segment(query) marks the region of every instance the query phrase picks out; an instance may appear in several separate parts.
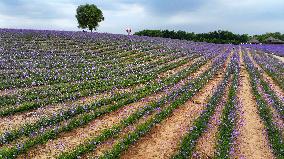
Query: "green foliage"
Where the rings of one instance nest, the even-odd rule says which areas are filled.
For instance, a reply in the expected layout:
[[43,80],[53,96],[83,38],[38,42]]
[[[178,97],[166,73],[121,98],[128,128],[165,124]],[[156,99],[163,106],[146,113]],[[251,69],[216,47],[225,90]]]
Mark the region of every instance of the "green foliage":
[[270,37],[271,37],[284,41],[284,34],[279,33],[281,32],[276,32],[274,33],[267,33],[260,35],[254,35],[253,37],[260,41],[261,43],[265,43],[265,40]]
[[227,43],[238,44],[247,42],[249,40],[249,36],[246,34],[241,35],[232,33],[233,32],[219,30],[217,31],[206,33],[201,33],[197,34],[192,32],[193,33],[188,33],[184,31],[179,31],[159,30],[143,30],[139,32],[134,33],[136,34],[135,35],[145,36],[158,37],[168,38],[185,40],[189,40],[202,42],[219,43]]
[[221,124],[219,128],[218,138],[217,143],[217,151],[215,155],[216,158],[221,159],[230,158],[230,153],[231,147],[233,143],[233,132],[235,127],[236,105],[238,105],[236,98],[238,89],[239,75],[238,71],[237,71],[235,72],[234,72],[232,85],[230,86],[227,103],[225,105],[221,118]]
[[272,112],[269,107],[269,103],[265,100],[261,94],[258,88],[260,83],[264,88],[264,91],[268,92],[265,90],[268,85],[265,86],[262,77],[259,72],[254,66],[252,62],[249,58],[246,52],[245,54],[245,58],[244,59],[246,68],[249,74],[250,82],[252,88],[252,92],[254,96],[257,103],[258,108],[258,112],[265,126],[268,136],[268,138],[275,156],[280,159],[284,158],[284,149],[283,138],[281,132],[274,122]]
[[[151,128],[160,123],[165,119],[171,115],[172,115],[173,111],[179,107],[195,95],[195,93],[201,90],[208,82],[210,78],[212,78],[215,73],[216,73],[217,69],[211,69],[209,70],[208,70],[197,78],[190,82],[188,86],[186,86],[179,91],[177,93],[177,99],[171,99],[172,103],[157,114],[153,117],[149,119],[145,122],[137,126],[137,128],[133,131],[129,133],[119,142],[114,145],[111,150],[107,151],[101,156],[98,158],[103,159],[119,158],[121,153],[127,149],[128,149],[130,145],[137,141],[140,138],[151,130]],[[220,64],[215,68],[220,68]],[[175,94],[174,92],[173,95]]]
[[[43,133],[24,143],[22,147],[19,148],[15,147],[7,148],[5,147],[0,149],[0,155],[7,156],[10,158],[14,158],[18,155],[27,151],[31,148],[38,144],[42,144],[47,142],[48,140],[56,138],[61,133],[70,131],[80,126],[85,125],[94,119],[100,116],[114,111],[120,108],[125,105],[139,100],[147,95],[160,90],[166,86],[172,85],[183,79],[195,71],[204,64],[207,62],[205,61],[202,63],[194,64],[193,66],[177,74],[163,80],[163,81],[150,84],[146,85],[146,87],[137,90],[132,93],[121,94],[121,97],[119,94],[111,99],[103,99],[97,102],[90,105],[79,106],[78,109],[70,109],[74,111],[68,111],[60,113],[60,116],[55,116],[49,119],[43,119],[35,125],[28,125],[18,131],[15,131],[9,134],[8,138],[5,139],[9,142],[12,141],[20,137],[23,133],[27,135],[36,130],[42,126],[53,125],[58,122],[71,118],[68,124],[61,127],[57,127],[57,129],[53,129]],[[103,141],[119,131],[121,127],[114,126],[113,129],[107,131],[102,133],[94,142],[98,143]],[[80,147],[71,153],[64,154],[62,158],[65,158],[65,156],[72,156],[79,153],[92,150],[96,146],[92,144],[84,147]],[[157,72],[163,72],[172,69],[181,65],[185,63],[189,59],[186,59],[181,61],[174,63],[169,64],[165,66]],[[125,120],[123,124],[126,125],[130,124],[134,119],[130,118],[127,120]],[[114,101],[116,101],[116,104],[105,106]],[[139,113],[131,116],[136,119],[136,115],[139,115]],[[80,114],[83,113],[83,115],[77,117],[76,115]],[[92,109],[93,113],[87,113]]]
[[95,31],[99,24],[98,23],[104,20],[104,17],[102,12],[96,5],[92,4],[87,4],[85,5],[80,5],[77,9],[77,14],[76,16],[79,26],[77,27],[82,28],[87,28],[92,31],[94,29]]
[[227,87],[230,76],[231,78],[232,67],[231,69],[231,65],[227,68],[225,76],[222,82],[218,87],[210,99],[205,110],[203,112],[194,123],[194,124],[183,138],[180,145],[179,149],[176,154],[172,156],[173,159],[177,159],[190,158],[196,146],[197,141],[207,128],[208,127],[208,123],[210,119],[214,113],[216,109],[217,105],[225,94],[225,88]]

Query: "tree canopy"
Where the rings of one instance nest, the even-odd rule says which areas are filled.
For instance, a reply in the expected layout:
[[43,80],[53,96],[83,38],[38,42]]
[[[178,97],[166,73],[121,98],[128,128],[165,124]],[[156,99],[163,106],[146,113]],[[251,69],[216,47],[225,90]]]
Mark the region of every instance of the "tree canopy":
[[207,33],[197,33],[181,31],[158,30],[157,30],[143,30],[139,32],[134,33],[136,34],[135,35],[145,36],[158,37],[168,38],[185,40],[189,40],[202,42],[221,43],[231,43],[236,44],[248,42],[249,36],[246,34],[241,35],[232,33],[233,32],[219,30]]
[[83,29],[87,28],[92,31],[93,30],[97,30],[95,29],[99,26],[99,22],[103,21],[104,19],[102,11],[98,8],[97,7],[96,5],[92,4],[84,4],[86,5],[82,5],[78,6],[77,11],[76,17],[79,25],[78,27]]
[[143,31],[136,32],[135,35],[145,36],[156,37],[170,38],[175,39],[188,40],[200,42],[221,43],[230,43],[235,44],[246,43],[250,40],[252,39],[257,40],[262,43],[267,43],[266,40],[271,37],[280,40],[284,41],[284,35],[279,32],[271,33],[265,33],[265,34],[249,36],[248,34],[236,34],[229,31],[220,30],[206,33],[198,33],[181,31],[177,31],[171,30],[173,31],[165,30],[141,30]]
[[281,34],[280,32],[277,32],[273,33],[267,33],[260,35],[255,35],[252,37],[260,41],[261,43],[265,43],[267,38],[271,37],[284,41],[284,34]]

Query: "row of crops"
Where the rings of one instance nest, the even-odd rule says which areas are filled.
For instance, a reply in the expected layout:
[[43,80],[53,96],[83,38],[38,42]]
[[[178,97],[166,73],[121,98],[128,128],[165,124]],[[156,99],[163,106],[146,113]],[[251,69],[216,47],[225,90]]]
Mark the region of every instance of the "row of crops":
[[244,45],[253,49],[261,50],[262,51],[270,54],[274,54],[279,56],[284,57],[284,45],[280,44],[264,44],[260,45]]
[[[273,56],[257,50],[242,46],[222,45],[167,39],[94,33],[24,30],[0,29],[0,158],[182,158],[237,158],[246,157],[258,150],[257,145],[255,150],[246,150],[254,144],[261,146],[256,142],[242,142],[252,135],[263,140],[260,154],[269,157],[284,158],[284,120],[283,62]],[[245,112],[255,109],[254,114],[249,116],[259,121],[260,130],[251,126]],[[248,98],[252,104],[244,102]],[[257,131],[263,131],[260,135]]]

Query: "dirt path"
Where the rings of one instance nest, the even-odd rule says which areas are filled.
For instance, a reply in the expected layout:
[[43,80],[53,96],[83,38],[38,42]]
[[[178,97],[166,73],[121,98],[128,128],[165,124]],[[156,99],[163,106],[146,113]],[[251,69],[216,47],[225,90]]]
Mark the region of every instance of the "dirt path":
[[6,131],[11,131],[9,130],[15,129],[28,123],[34,123],[43,117],[49,117],[53,115],[55,113],[65,109],[71,108],[77,105],[83,104],[87,104],[93,102],[94,102],[99,99],[106,97],[110,95],[109,93],[104,93],[106,94],[101,94],[96,96],[86,97],[80,99],[76,101],[71,102],[67,102],[53,105],[49,105],[45,107],[39,108],[35,110],[27,112],[21,113],[16,114],[12,116],[2,117],[0,121],[0,133],[2,133]]
[[134,131],[137,127],[139,125],[143,123],[152,117],[156,114],[158,113],[157,109],[154,113],[147,115],[144,116],[138,120],[138,121],[122,130],[123,131],[119,133],[117,137],[111,138],[97,146],[97,148],[93,152],[86,154],[81,157],[81,159],[88,159],[97,158],[102,155],[107,151],[111,149],[116,143],[122,140],[125,135],[126,135],[130,132]]
[[276,126],[280,131],[282,135],[283,139],[284,137],[284,122],[280,115],[279,114],[276,110],[277,109],[275,109],[271,106],[269,107],[271,112],[272,112],[272,118]]
[[[114,125],[119,123],[122,120],[127,117],[135,111],[143,107],[149,103],[149,102],[157,100],[171,91],[179,88],[186,83],[183,79],[179,83],[172,87],[150,96],[146,97],[139,101],[125,106],[116,111],[105,115],[99,118],[94,120],[85,126],[76,129],[72,131],[67,133],[61,134],[59,138],[47,142],[46,144],[37,146],[27,153],[26,157],[33,158],[53,158],[58,155],[62,152],[72,149],[81,143],[83,143],[87,139],[99,135],[104,129],[109,128]],[[194,78],[201,74],[211,66],[206,65],[202,67],[194,74],[190,77]]]
[[[53,85],[40,85],[38,86],[32,86],[20,88],[14,88],[2,90],[0,90],[0,96],[13,95],[21,92],[28,91],[34,89],[40,89],[45,87],[49,87]],[[168,56],[163,56],[156,59],[151,59],[151,61],[146,61],[146,62],[142,64],[144,65],[148,65],[152,63],[154,63],[162,59],[168,58],[166,57]],[[187,57],[181,57],[179,58],[178,58],[174,60],[168,62],[167,64],[168,64],[180,61],[186,58]],[[78,83],[76,82],[69,82],[72,84]],[[129,55],[131,56],[136,55],[138,54],[132,54],[134,55]],[[129,56],[126,57],[129,58]],[[52,84],[55,85],[57,84]]]
[[[161,109],[159,109],[150,114],[146,115],[143,117],[137,122],[132,125],[129,126],[122,131],[117,137],[113,138],[110,139],[103,143],[99,145],[98,146],[95,151],[90,153],[83,156],[81,157],[84,158],[94,158],[98,157],[108,150],[111,149],[114,144],[118,142],[128,133],[134,130],[135,130],[136,126],[144,122],[151,117],[158,113]],[[179,68],[175,69],[175,72],[183,70],[181,68],[185,69],[186,67],[184,66],[189,66],[189,63],[193,63],[191,61],[190,62],[184,65]],[[206,64],[209,65],[211,65],[211,63]],[[175,73],[170,73],[173,74]],[[197,61],[196,59],[195,61]],[[205,66],[204,68],[206,68]],[[168,74],[167,76],[169,76]],[[197,102],[196,100],[195,102]],[[163,107],[165,107],[164,105]]]
[[185,64],[171,70],[169,70],[158,75],[158,79],[159,79],[163,78],[168,77],[176,73],[177,72],[179,72],[186,68],[190,66],[194,63],[198,61],[200,58],[196,58],[194,59],[189,61]]
[[278,56],[270,53],[262,52],[268,55],[271,55],[276,58],[283,62],[284,62],[284,57]]
[[259,66],[253,58],[250,51],[249,53],[248,51],[248,54],[254,65],[259,71],[260,69],[262,76],[263,74],[263,79],[269,84],[271,88],[282,101],[284,100],[284,92],[268,74]]
[[277,55],[273,55],[273,56],[283,62],[284,62],[284,57],[278,56]]
[[[179,143],[180,139],[187,131],[188,127],[192,125],[194,120],[198,117],[204,108],[206,102],[221,79],[217,78],[213,78],[215,79],[211,81],[201,91],[194,96],[192,100],[187,101],[184,105],[174,111],[172,116],[168,118],[160,124],[153,128],[147,135],[143,137],[136,143],[132,146],[123,154],[121,158],[129,159],[142,158],[169,158],[176,150]],[[197,100],[199,102],[193,102]]]
[[236,150],[235,157],[240,158],[245,157],[243,158],[254,159],[272,159],[274,158],[267,139],[267,136],[264,125],[259,116],[258,113],[256,102],[252,93],[252,89],[249,80],[249,75],[244,66],[243,58],[241,53],[240,59],[241,65],[241,71],[240,88],[238,94],[238,99],[240,99],[240,111],[238,111],[239,117],[237,125],[237,129],[239,134],[236,140],[237,145]]
[[[110,97],[112,93],[110,92],[105,92],[107,93],[102,93],[97,95],[85,97],[83,97],[75,101],[70,101],[62,103],[50,105],[36,109],[37,110],[27,111],[29,112],[18,113],[12,116],[2,117],[0,119],[0,134],[6,131],[8,131],[19,128],[25,124],[29,124],[37,122],[40,118],[45,117],[49,117],[57,113],[62,110],[65,110],[85,104],[89,104],[104,98]],[[115,92],[129,92],[132,90],[128,88],[124,89],[119,89],[113,91]],[[143,86],[139,85],[133,88],[134,90]]]
[[[280,115],[274,107],[273,107],[267,94],[265,94],[264,90],[261,88],[259,88],[259,91],[265,99],[268,104],[269,104],[269,108],[272,113],[272,116],[273,120],[278,128],[279,128],[282,133],[283,137],[284,135],[284,122]],[[264,80],[269,84],[272,89],[276,94],[283,103],[284,101],[284,93],[280,87],[272,80],[269,75],[265,73],[262,69],[256,62],[253,58],[251,54],[249,54],[249,56],[255,66],[259,71],[260,69],[265,79]],[[258,56],[260,56],[259,54]],[[265,77],[266,75],[266,79]]]
[[40,89],[45,87],[49,87],[51,85],[43,85],[39,86],[33,86],[21,88],[14,88],[2,90],[0,90],[0,96],[13,95],[17,94],[24,91],[29,91],[33,89]]
[[193,153],[193,158],[213,158],[216,151],[216,146],[218,127],[219,127],[221,123],[221,119],[222,111],[227,100],[228,92],[229,88],[227,85],[227,89],[226,87],[225,92],[220,102],[217,106],[214,114],[210,119],[208,124],[208,128],[206,129],[204,134],[198,140],[196,145],[196,149]]
[[[49,117],[55,114],[61,110],[65,110],[73,107],[77,107],[79,105],[92,103],[100,99],[110,97],[112,93],[110,92],[105,92],[107,93],[102,93],[97,95],[85,97],[83,97],[75,101],[70,101],[62,103],[49,105],[44,107],[39,108],[35,110],[27,111],[29,112],[18,113],[12,116],[2,117],[0,121],[0,134],[6,131],[9,131],[18,128],[23,125],[29,123],[33,123],[37,122],[40,118],[45,117]],[[144,85],[143,84],[139,84],[139,85],[129,88],[118,89],[111,91],[114,92],[121,92],[119,93],[127,92],[131,92],[138,89],[143,87]],[[173,71],[171,70],[173,74],[178,72],[182,70],[183,69],[177,69]],[[183,59],[186,57],[182,57],[174,60],[172,61],[178,61]],[[211,63],[207,64],[208,65]],[[186,65],[189,66],[191,65]]]
[[[204,108],[207,102],[222,79],[224,73],[225,67],[223,70],[218,72],[218,76],[209,81],[209,83],[190,100],[174,111],[172,115],[161,123],[157,125],[145,136],[140,139],[125,152],[122,154],[121,158],[125,159],[156,158],[168,158],[177,150],[179,142],[183,135],[187,134],[187,129],[192,125],[194,121],[200,114]],[[229,60],[225,63],[227,64]]]
[[3,96],[15,94],[19,92],[20,92],[18,88],[14,88],[16,89],[10,89],[0,90],[0,96]]
[[283,138],[284,136],[284,121],[282,117],[281,119],[281,116],[275,107],[274,108],[271,102],[268,94],[265,94],[264,90],[261,88],[259,88],[259,92],[264,98],[267,103],[268,103],[269,107],[270,110],[272,114],[272,118],[275,124],[282,134]]
[[138,102],[127,105],[123,107],[123,108],[101,117],[97,119],[96,119],[85,126],[80,128],[78,128],[70,132],[66,133],[60,135],[58,139],[52,140],[48,142],[44,145],[40,145],[35,148],[29,152],[28,153],[27,157],[38,158],[53,158],[58,155],[62,152],[73,148],[92,136],[98,136],[104,129],[109,128],[113,125],[118,124],[121,120],[125,118],[131,114],[136,110],[143,107],[143,106],[147,104],[151,101],[161,98],[163,94],[161,93],[143,99]]

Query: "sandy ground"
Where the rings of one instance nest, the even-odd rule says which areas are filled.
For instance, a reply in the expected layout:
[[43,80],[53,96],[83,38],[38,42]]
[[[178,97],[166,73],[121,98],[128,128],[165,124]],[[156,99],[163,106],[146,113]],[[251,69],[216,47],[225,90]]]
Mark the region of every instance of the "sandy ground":
[[273,55],[273,56],[283,62],[284,62],[284,57],[278,56],[277,55]]
[[216,148],[217,138],[218,129],[221,123],[221,117],[223,109],[227,99],[228,95],[229,86],[226,87],[225,92],[220,102],[217,106],[214,114],[209,121],[208,126],[208,127],[205,131],[205,132],[198,140],[196,145],[196,149],[193,153],[193,158],[213,158],[216,151],[215,152]]
[[236,153],[236,158],[241,158],[243,157],[249,159],[273,159],[274,157],[268,143],[267,136],[263,122],[262,122],[258,113],[256,102],[252,93],[252,89],[249,80],[249,76],[244,66],[243,58],[241,53],[241,72],[240,89],[238,95],[238,99],[240,99],[240,103],[241,105],[239,113],[243,114],[239,114],[238,129],[239,134],[236,140],[237,144]]
[[198,61],[199,58],[194,59],[189,61],[185,64],[171,70],[169,70],[158,75],[158,79],[168,77],[174,74],[174,73],[179,72],[184,69],[190,66],[197,61]]
[[280,99],[281,100],[284,102],[284,90],[281,89],[275,81],[274,83],[274,80],[260,67],[252,57],[252,56],[250,53],[248,54],[253,63],[256,68],[262,72],[263,78],[269,85],[271,88],[276,94]]
[[[16,129],[28,123],[34,123],[43,117],[49,117],[58,112],[62,110],[64,110],[68,109],[72,107],[75,107],[79,105],[88,104],[92,103],[100,99],[109,97],[112,94],[109,92],[105,92],[107,93],[102,93],[97,95],[85,97],[83,97],[75,101],[70,101],[62,103],[50,105],[33,110],[21,113],[18,113],[14,115],[5,117],[0,117],[0,133],[14,129]],[[127,89],[120,89],[116,91],[118,92],[120,91],[122,92],[130,91]]]
[[[0,133],[14,129],[16,129],[24,125],[25,124],[30,123],[28,124],[34,123],[43,117],[48,117],[59,112],[61,110],[65,110],[70,108],[71,107],[76,107],[77,105],[88,104],[92,103],[100,99],[109,97],[111,94],[111,92],[105,92],[107,93],[103,93],[91,96],[83,97],[74,101],[69,101],[61,103],[48,105],[37,109],[21,113],[18,113],[14,115],[5,117],[0,117]],[[140,83],[139,85],[129,88],[125,88],[121,89],[113,90],[113,92],[121,92],[119,93],[126,92],[130,92],[140,88],[144,86]],[[174,73],[179,71],[182,69],[175,69],[177,70],[171,72]],[[169,63],[171,63],[176,60],[174,60]],[[13,91],[11,90],[5,90],[8,91]],[[182,60],[180,59],[175,59],[178,60]],[[167,76],[166,74],[165,77]]]
[[[189,100],[182,106],[178,109],[174,110],[173,115],[168,118],[160,124],[153,128],[150,133],[143,137],[136,143],[132,146],[123,154],[121,158],[129,159],[150,158],[168,158],[177,150],[181,137],[186,133],[188,128],[192,125],[194,120],[198,117],[204,108],[206,103],[212,94],[214,89],[217,85],[221,79],[215,78],[214,80],[210,81],[208,85],[193,97],[193,100]],[[197,100],[199,102],[193,102]]]
[[41,85],[39,86],[33,86],[21,88],[15,88],[0,90],[0,96],[13,95],[17,94],[21,92],[28,91],[35,89],[40,89],[45,87],[49,87],[49,85]]
[[152,117],[159,112],[157,111],[154,112],[149,115],[146,115],[139,119],[138,121],[122,130],[122,132],[115,137],[111,138],[97,146],[97,148],[93,152],[86,154],[81,157],[81,159],[85,159],[90,158],[90,159],[97,158],[102,155],[109,150],[117,143],[123,139],[128,133],[134,131],[138,125],[142,124],[143,123]]
[[[109,128],[115,124],[118,124],[122,120],[127,117],[135,111],[143,107],[150,102],[157,100],[168,93],[172,91],[172,89],[176,89],[186,83],[182,80],[175,86],[168,89],[162,91],[153,95],[151,95],[139,101],[125,106],[116,111],[105,115],[99,118],[94,120],[85,126],[71,131],[71,132],[61,134],[59,138],[49,141],[43,145],[39,145],[34,148],[25,155],[26,157],[39,158],[54,158],[60,154],[61,152],[69,150],[74,148],[78,145],[83,142],[87,139],[91,137],[98,136],[104,129]],[[189,77],[195,78],[209,68],[212,65],[206,65],[202,67],[196,72]],[[18,158],[24,157],[23,155]]]
[[[208,84],[190,100],[188,101],[180,107],[175,110],[172,115],[157,125],[147,134],[139,140],[126,151],[122,154],[121,158],[126,159],[139,159],[144,158],[142,159],[159,158],[170,158],[178,148],[179,143],[181,138],[187,133],[187,131],[200,114],[219,83],[222,79],[224,73],[225,67],[224,70],[220,71],[218,77],[213,78],[213,80],[210,80]],[[228,63],[228,59],[226,63]]]

